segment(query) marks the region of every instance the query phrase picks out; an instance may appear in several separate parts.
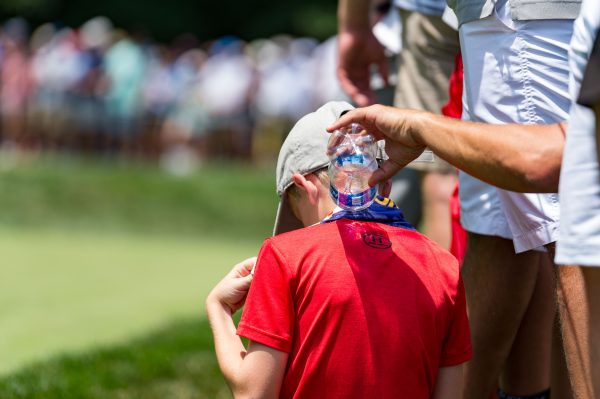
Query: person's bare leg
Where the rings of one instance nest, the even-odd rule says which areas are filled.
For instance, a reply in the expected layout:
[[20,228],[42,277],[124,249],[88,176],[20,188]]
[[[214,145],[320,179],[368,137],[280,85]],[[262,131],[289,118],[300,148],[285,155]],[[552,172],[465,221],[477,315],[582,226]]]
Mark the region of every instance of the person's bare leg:
[[592,376],[591,372],[589,338],[589,319],[588,302],[586,294],[586,286],[582,268],[575,266],[559,266],[557,279],[558,287],[557,291],[562,334],[569,375],[574,398],[579,399],[593,399]]
[[553,325],[552,353],[551,368],[551,385],[552,399],[573,399],[573,395],[570,383],[564,350],[564,347],[561,333],[559,316],[557,307],[555,318]]
[[594,398],[600,397],[600,268],[596,267],[582,267],[584,281],[585,285],[587,302],[589,314],[588,334],[588,338],[590,358],[590,375],[592,383],[592,394]]
[[446,249],[450,248],[451,234],[450,199],[457,181],[457,175],[453,172],[448,173],[432,172],[422,173],[421,182],[422,195],[423,199],[422,212],[422,218],[423,234],[439,244]]
[[556,313],[555,298],[555,286],[553,264],[547,254],[540,254],[538,272],[534,291],[515,338],[500,379],[500,386],[507,394],[515,396],[532,396],[550,388],[550,378],[552,335],[552,327]]
[[464,399],[478,399],[487,398],[497,387],[500,373],[505,364],[536,285],[540,254],[534,250],[515,255],[512,241],[500,238],[469,233],[468,247],[462,268],[462,274],[465,287],[473,347],[473,359],[465,365],[465,382]]
[[[553,399],[573,399],[574,396],[570,381],[565,353],[565,347],[562,336],[560,320],[560,307],[559,300],[563,297],[561,289],[559,270],[555,265],[554,269],[555,281],[555,296],[557,305],[555,319],[553,326],[552,354],[551,371],[551,390]],[[551,243],[545,246],[549,253],[551,259],[555,259],[555,243]]]

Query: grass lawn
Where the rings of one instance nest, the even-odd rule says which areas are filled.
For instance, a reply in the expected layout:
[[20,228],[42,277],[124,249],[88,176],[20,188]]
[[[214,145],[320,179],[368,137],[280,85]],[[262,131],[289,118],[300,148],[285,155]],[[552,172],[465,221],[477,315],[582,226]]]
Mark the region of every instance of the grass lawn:
[[135,233],[184,236],[195,235],[220,235],[226,238],[253,239],[271,234],[277,203],[275,188],[275,167],[258,168],[238,163],[216,163],[207,165],[195,174],[180,178],[167,175],[155,167],[142,164],[122,164],[116,161],[71,158],[44,157],[22,160],[14,167],[3,169],[0,162],[0,226],[15,226],[48,227],[52,229],[107,231],[127,231]]
[[106,349],[90,351],[83,354],[58,357],[29,367],[15,374],[0,380],[0,397],[4,399],[80,399],[84,398],[103,399],[213,399],[232,398],[218,369],[214,355],[209,328],[205,320],[194,319],[172,322],[169,326],[141,338],[130,340],[126,344],[116,345]]
[[210,289],[232,265],[241,259],[256,254],[259,242],[232,241],[210,238],[187,239],[167,237],[147,237],[122,234],[105,234],[56,232],[0,229],[0,251],[3,263],[0,282],[0,351],[2,355],[0,374],[32,360],[37,360],[54,353],[85,349],[90,346],[111,343],[140,334],[173,319],[191,315],[202,316],[204,298]]
[[177,178],[166,175],[154,167],[75,159],[45,158],[21,161],[18,166],[0,171],[0,254],[0,375],[0,398],[210,398],[229,397],[215,364],[208,327],[203,319],[203,299],[214,284],[236,261],[256,254],[262,240],[270,233],[276,205],[272,169],[257,169],[244,165],[211,164],[191,177]]

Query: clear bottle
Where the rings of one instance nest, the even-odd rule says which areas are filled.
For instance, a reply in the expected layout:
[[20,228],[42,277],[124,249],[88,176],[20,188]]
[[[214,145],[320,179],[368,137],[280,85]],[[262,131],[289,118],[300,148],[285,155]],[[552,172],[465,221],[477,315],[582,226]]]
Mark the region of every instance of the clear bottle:
[[341,208],[352,211],[357,211],[367,208],[375,199],[377,192],[377,187],[369,187],[368,181],[373,172],[378,168],[376,157],[378,150],[377,142],[373,135],[367,132],[361,125],[355,123],[332,133],[328,143],[328,154],[330,158],[329,172],[330,182],[330,194],[335,203]]

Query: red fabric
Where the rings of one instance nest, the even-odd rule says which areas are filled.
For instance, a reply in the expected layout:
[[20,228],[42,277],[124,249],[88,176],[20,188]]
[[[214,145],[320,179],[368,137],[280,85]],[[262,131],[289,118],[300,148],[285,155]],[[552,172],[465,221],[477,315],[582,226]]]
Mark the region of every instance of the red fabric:
[[[468,237],[466,232],[460,222],[460,203],[458,191],[458,182],[450,199],[451,227],[451,239],[450,252],[462,263],[467,246]],[[462,114],[463,71],[463,66],[460,52],[455,59],[455,67],[449,81],[449,98],[448,102],[442,109],[442,115],[460,119]]]
[[471,347],[464,292],[456,258],[418,232],[369,222],[359,222],[343,219],[310,227],[267,239],[260,252],[254,277],[238,329],[238,335],[288,353],[289,357],[280,398],[397,398],[425,399],[431,397],[439,367],[461,364],[471,358]]
[[450,199],[451,227],[451,240],[450,251],[458,260],[461,265],[467,248],[468,236],[466,231],[462,226],[460,222],[460,203],[458,191],[459,188],[457,183]]
[[463,66],[461,54],[459,52],[455,58],[455,65],[449,81],[449,99],[446,105],[442,109],[442,114],[454,118],[461,119],[462,111],[463,74]]

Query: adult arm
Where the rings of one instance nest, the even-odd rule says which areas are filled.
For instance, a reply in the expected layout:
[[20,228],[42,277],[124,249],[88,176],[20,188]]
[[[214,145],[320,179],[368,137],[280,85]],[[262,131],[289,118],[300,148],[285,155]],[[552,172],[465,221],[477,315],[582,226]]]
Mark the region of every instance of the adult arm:
[[352,110],[344,115],[328,128],[329,132],[354,122],[362,124],[378,138],[386,140],[386,152],[390,158],[372,176],[370,183],[374,185],[391,177],[410,162],[418,157],[427,146],[437,154],[436,155],[462,170],[482,180],[498,187],[513,191],[524,192],[557,192],[565,135],[565,124],[539,125],[521,125],[517,124],[495,125],[462,121],[422,111],[400,109],[379,105],[369,107]]
[[246,349],[237,333],[232,316],[243,305],[252,280],[251,270],[257,258],[250,258],[236,265],[232,270],[211,292],[206,301],[206,309],[214,338],[215,350],[220,369],[235,398],[260,398],[265,399],[278,397],[282,382],[288,353],[251,341]]
[[341,86],[352,99],[360,106],[366,106],[375,102],[375,96],[370,86],[370,68],[372,64],[376,65],[383,79],[387,81],[388,73],[387,62],[383,47],[373,34],[369,18],[371,0],[339,0],[338,7],[338,58],[337,73]]
[[432,399],[450,399],[461,398],[463,394],[463,364],[459,365],[447,367],[443,367],[439,369]]

